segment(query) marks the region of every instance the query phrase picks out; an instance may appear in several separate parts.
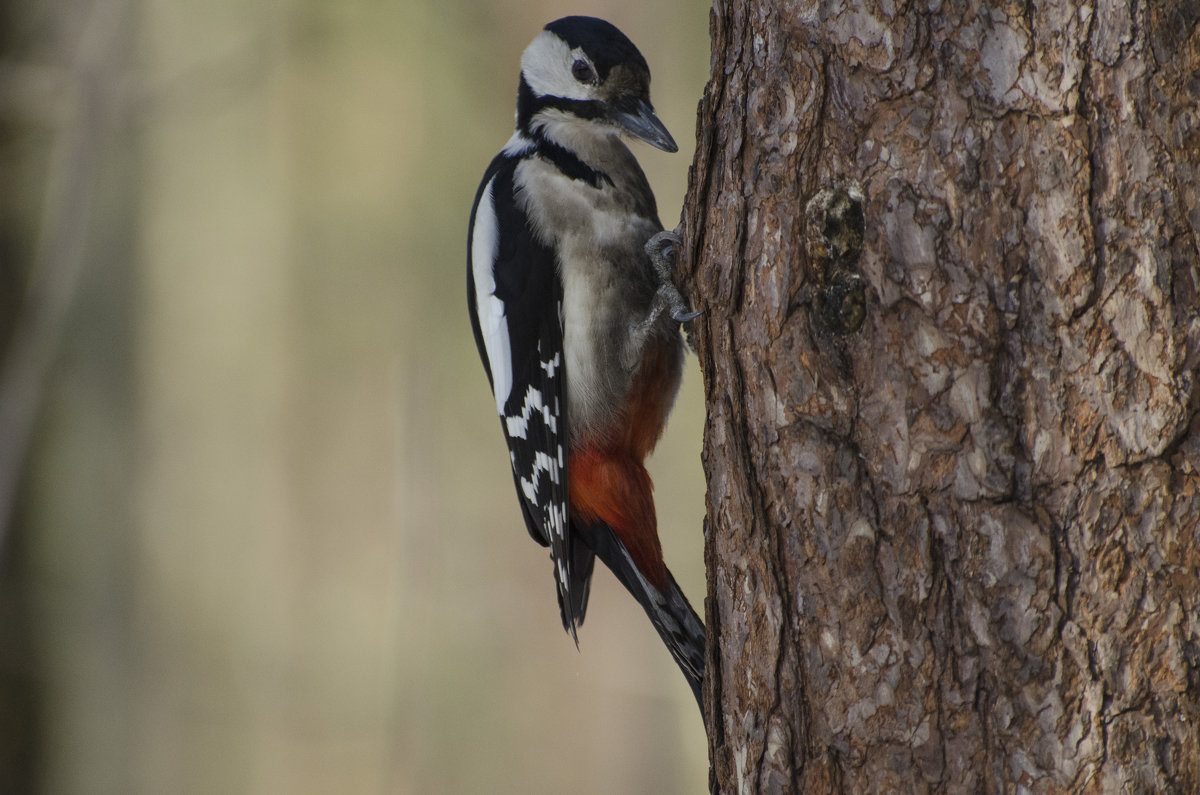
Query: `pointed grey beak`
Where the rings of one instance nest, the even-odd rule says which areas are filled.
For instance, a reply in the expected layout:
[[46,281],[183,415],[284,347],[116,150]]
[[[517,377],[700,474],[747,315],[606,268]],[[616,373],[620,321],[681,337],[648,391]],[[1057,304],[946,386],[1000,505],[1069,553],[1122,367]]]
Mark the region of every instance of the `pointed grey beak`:
[[610,117],[616,124],[635,137],[661,150],[671,153],[678,152],[678,146],[664,125],[658,118],[649,104],[639,98],[632,111],[614,110]]

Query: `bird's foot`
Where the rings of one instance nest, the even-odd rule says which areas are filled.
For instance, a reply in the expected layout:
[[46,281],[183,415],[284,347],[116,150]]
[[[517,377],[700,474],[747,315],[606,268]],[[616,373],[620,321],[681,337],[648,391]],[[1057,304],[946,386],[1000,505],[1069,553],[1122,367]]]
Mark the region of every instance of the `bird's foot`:
[[690,321],[701,315],[701,311],[692,311],[686,299],[674,284],[674,269],[679,251],[682,247],[681,237],[675,232],[667,230],[658,233],[649,239],[645,246],[645,250],[648,256],[655,275],[660,283],[656,297],[656,304],[661,300],[665,301],[669,313],[673,320],[682,323]]

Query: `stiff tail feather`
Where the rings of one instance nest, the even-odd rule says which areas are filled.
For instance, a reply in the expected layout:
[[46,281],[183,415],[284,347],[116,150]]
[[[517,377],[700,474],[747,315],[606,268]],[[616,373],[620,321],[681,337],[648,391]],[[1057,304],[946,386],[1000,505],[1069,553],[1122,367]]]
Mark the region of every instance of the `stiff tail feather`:
[[575,529],[591,549],[614,573],[623,586],[631,593],[643,608],[686,679],[703,713],[702,685],[705,666],[705,627],[668,570],[665,571],[665,584],[662,591],[654,587],[639,571],[630,554],[610,526],[603,523],[576,524]]
[[559,597],[559,607],[564,630],[570,634],[578,646],[576,628],[583,623],[590,593],[590,588],[593,572],[595,555],[589,547],[577,539],[568,537],[568,546],[570,550],[571,565],[569,569],[570,587],[570,604],[565,600],[560,590]]

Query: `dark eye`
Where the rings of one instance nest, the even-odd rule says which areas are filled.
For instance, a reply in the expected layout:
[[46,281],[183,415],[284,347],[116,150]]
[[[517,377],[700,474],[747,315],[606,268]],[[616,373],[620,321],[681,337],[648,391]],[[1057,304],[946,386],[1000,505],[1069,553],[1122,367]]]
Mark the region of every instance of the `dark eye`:
[[579,83],[591,84],[596,81],[596,73],[588,62],[582,59],[576,59],[572,65],[572,75]]

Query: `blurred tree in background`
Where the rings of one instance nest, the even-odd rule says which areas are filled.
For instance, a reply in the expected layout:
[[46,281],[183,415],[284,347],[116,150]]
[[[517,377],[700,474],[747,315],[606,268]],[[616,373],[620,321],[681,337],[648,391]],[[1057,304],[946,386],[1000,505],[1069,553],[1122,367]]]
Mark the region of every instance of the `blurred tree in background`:
[[[0,522],[0,791],[71,793],[246,792],[688,792],[704,787],[704,734],[689,692],[640,611],[608,576],[600,576],[578,653],[558,625],[548,560],[526,538],[463,308],[466,219],[479,174],[510,134],[520,51],[546,21],[581,9],[542,2],[231,2],[50,0],[0,10]],[[585,11],[612,20],[642,47],[655,74],[654,103],[686,151],[672,157],[638,148],[669,227],[679,218],[695,109],[708,68],[707,11],[631,1],[594,4]],[[698,461],[702,410],[693,366],[671,429],[653,461],[665,546],[684,588],[698,601],[703,484]]]

